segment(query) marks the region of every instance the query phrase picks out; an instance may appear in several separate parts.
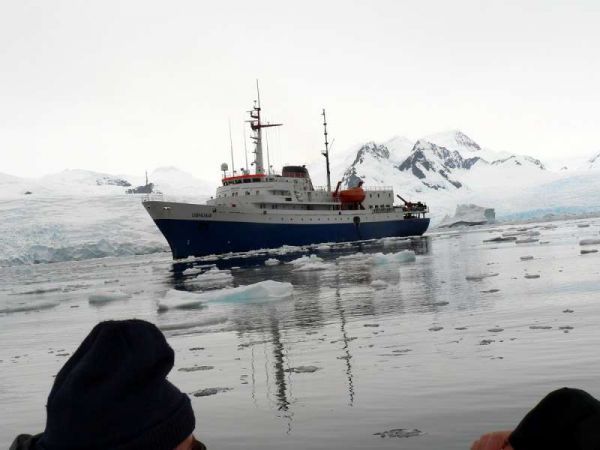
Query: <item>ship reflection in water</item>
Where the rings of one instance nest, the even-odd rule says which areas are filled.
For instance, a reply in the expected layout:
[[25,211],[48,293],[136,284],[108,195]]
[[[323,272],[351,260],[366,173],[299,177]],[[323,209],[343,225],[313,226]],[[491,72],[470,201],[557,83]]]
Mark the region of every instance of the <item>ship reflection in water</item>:
[[[286,433],[291,433],[295,406],[299,399],[295,394],[294,381],[300,379],[316,381],[315,373],[327,369],[327,385],[335,385],[336,394],[343,383],[347,407],[354,407],[356,393],[353,366],[357,358],[352,343],[362,337],[361,343],[380,333],[377,323],[362,325],[359,333],[349,330],[348,323],[370,318],[374,321],[404,313],[406,307],[398,284],[403,280],[403,290],[430,277],[429,273],[422,273],[410,264],[375,264],[370,256],[410,251],[422,258],[428,255],[431,243],[428,237],[367,241],[319,250],[295,251],[275,256],[282,264],[266,267],[264,261],[274,257],[273,253],[244,254],[202,259],[191,262],[173,264],[171,283],[178,290],[198,291],[213,290],[200,284],[190,283],[189,269],[193,268],[205,272],[215,267],[222,271],[232,270],[235,285],[247,285],[267,279],[278,281],[290,281],[294,287],[292,297],[281,301],[241,303],[220,307],[211,304],[210,309],[220,309],[214,314],[222,314],[226,308],[231,327],[225,327],[223,331],[235,331],[242,360],[247,357],[249,374],[242,374],[242,383],[250,387],[248,394],[253,404],[257,407],[260,388],[264,387],[271,409],[277,417],[284,419]],[[295,265],[286,263],[315,253],[327,267],[320,270],[295,270]],[[330,347],[315,361],[311,360],[310,349],[314,345]],[[311,383],[310,389],[318,392],[324,389]],[[306,408],[306,395],[302,394],[302,407]],[[361,349],[368,349],[370,344],[360,344]],[[302,389],[307,388],[303,380]]]

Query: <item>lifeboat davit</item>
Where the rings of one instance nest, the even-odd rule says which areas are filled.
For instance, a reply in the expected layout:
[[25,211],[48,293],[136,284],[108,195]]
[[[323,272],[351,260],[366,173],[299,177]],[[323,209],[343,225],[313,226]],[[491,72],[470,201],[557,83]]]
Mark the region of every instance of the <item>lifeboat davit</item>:
[[340,182],[334,193],[334,197],[338,197],[341,202],[346,204],[351,203],[361,203],[365,200],[366,195],[362,187],[362,180],[357,187],[347,189],[339,191]]

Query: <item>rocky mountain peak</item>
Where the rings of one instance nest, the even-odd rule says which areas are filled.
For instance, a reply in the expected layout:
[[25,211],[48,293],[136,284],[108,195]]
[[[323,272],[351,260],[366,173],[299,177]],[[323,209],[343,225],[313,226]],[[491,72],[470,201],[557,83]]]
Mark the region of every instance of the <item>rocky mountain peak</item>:
[[457,129],[454,133],[454,138],[457,143],[463,147],[473,149],[471,150],[477,151],[481,150],[481,148],[478,144],[465,134],[458,130]]
[[589,160],[589,168],[591,169],[595,169],[600,168],[600,153],[598,153]]
[[474,152],[483,150],[476,142],[460,130],[452,130],[450,131],[438,133],[424,137],[423,139],[451,150],[465,151]]
[[355,165],[364,162],[365,158],[371,156],[378,160],[383,159],[389,159],[390,155],[389,150],[386,145],[382,144],[377,144],[372,141],[365,144],[358,150],[357,155],[352,165]]

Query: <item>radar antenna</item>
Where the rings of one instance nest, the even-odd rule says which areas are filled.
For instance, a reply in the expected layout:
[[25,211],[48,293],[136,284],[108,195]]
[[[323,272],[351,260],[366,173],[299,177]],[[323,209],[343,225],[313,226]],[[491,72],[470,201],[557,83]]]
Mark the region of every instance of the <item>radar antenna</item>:
[[281,126],[283,124],[263,124],[261,121],[261,109],[259,85],[257,79],[256,83],[257,89],[257,99],[254,103],[253,109],[249,112],[251,120],[246,121],[250,123],[250,126],[254,134],[251,138],[255,144],[255,149],[253,152],[255,155],[255,159],[253,163],[255,166],[255,170],[257,174],[264,174],[265,172],[263,157],[262,138],[262,129],[264,128]]

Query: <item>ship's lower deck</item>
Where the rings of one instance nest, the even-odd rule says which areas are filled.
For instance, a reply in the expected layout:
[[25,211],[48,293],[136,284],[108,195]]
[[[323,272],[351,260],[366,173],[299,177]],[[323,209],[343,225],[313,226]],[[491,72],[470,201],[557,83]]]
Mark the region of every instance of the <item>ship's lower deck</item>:
[[346,242],[360,240],[421,235],[426,231],[429,225],[429,218],[402,219],[371,222],[354,221],[350,223],[306,224],[241,222],[243,221],[188,220],[161,218],[154,221],[167,240],[171,248],[174,259],[232,252],[241,252],[265,248],[276,248],[285,245],[299,246],[327,242]]

